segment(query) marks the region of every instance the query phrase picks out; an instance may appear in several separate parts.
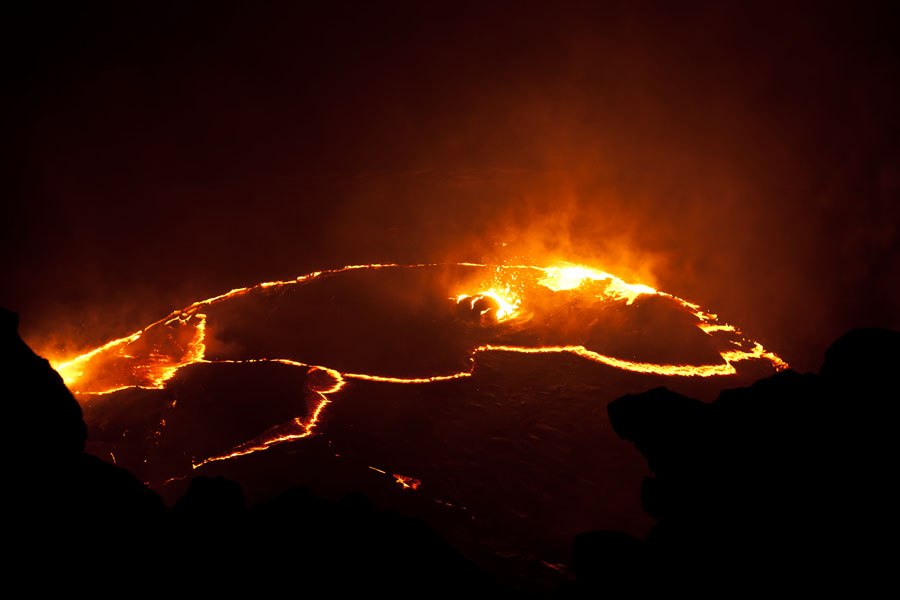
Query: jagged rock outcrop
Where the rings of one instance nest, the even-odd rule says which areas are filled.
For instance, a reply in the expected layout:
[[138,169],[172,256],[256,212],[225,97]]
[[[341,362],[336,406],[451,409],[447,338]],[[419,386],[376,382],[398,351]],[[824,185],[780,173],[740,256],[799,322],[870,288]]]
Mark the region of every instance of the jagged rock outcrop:
[[570,596],[623,591],[620,577],[605,581],[596,572],[643,573],[642,588],[697,590],[705,587],[727,597],[774,584],[816,589],[863,588],[888,575],[884,541],[894,542],[897,531],[892,519],[897,495],[890,484],[896,469],[893,429],[898,390],[896,365],[900,362],[900,333],[877,329],[851,330],[829,348],[820,374],[779,373],[744,388],[723,391],[715,402],[706,404],[661,388],[620,398],[608,406],[609,419],[619,436],[634,443],[655,475],[645,479],[641,492],[644,510],[658,519],[641,551],[625,552],[637,562],[622,567],[621,555],[611,558],[620,538],[594,536],[592,544],[576,543],[575,562],[593,564],[592,574],[576,573],[578,582],[563,593]]
[[59,460],[65,457],[74,457],[83,451],[86,438],[86,428],[80,406],[66,387],[62,379],[46,360],[37,356],[18,335],[18,315],[4,308],[0,308],[0,371],[4,387],[4,406],[7,416],[7,456],[17,456],[16,464],[37,463],[48,457]]

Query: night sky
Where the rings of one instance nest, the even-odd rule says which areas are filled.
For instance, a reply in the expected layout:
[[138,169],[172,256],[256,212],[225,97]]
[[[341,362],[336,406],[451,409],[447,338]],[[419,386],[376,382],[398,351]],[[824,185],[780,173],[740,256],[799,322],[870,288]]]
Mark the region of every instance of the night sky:
[[900,64],[897,3],[743,3],[556,3],[326,3],[311,9],[306,3],[158,2],[148,3],[29,3],[1,19],[5,88],[2,101],[3,270],[0,304],[20,313],[22,336],[38,350],[84,349],[136,330],[180,307],[235,287],[353,263],[459,261],[584,262],[698,302],[744,330],[801,371],[819,369],[825,347],[852,326],[900,327]]

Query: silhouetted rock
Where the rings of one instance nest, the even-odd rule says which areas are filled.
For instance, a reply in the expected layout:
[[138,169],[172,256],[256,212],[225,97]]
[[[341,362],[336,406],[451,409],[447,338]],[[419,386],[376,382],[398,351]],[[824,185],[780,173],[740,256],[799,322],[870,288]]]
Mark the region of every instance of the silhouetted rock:
[[45,359],[38,357],[18,336],[18,318],[16,314],[0,307],[0,347],[2,351],[0,365],[2,380],[6,389],[4,406],[7,423],[14,423],[16,427],[7,427],[7,443],[10,451],[18,455],[20,461],[38,463],[49,457],[57,458],[74,456],[83,451],[86,437],[86,426],[82,419],[81,409],[61,378]]
[[580,534],[575,539],[573,553],[573,569],[577,579],[594,587],[607,586],[614,584],[623,589],[629,589],[640,583],[636,569],[642,559],[643,549],[641,541],[624,533],[607,531],[597,531]]
[[361,494],[350,494],[337,503],[319,499],[301,486],[266,502],[256,505],[251,509],[254,537],[253,546],[259,571],[266,577],[276,577],[303,564],[310,576],[307,585],[329,590],[334,595],[370,595],[378,591],[395,596],[425,595],[430,597],[493,596],[503,595],[503,589],[462,557],[421,520],[406,517],[394,512],[378,510]]
[[8,529],[7,544],[18,549],[9,567],[21,577],[38,577],[53,571],[60,578],[103,564],[110,582],[126,579],[138,572],[158,566],[160,540],[166,537],[169,512],[160,497],[126,471],[83,452],[86,430],[80,407],[59,376],[45,359],[38,357],[18,336],[16,315],[4,309],[0,312],[0,342],[4,382],[8,382],[5,406],[9,444],[5,453],[8,517],[14,525]]
[[831,381],[854,380],[856,384],[867,383],[858,379],[865,375],[873,375],[877,380],[879,374],[890,375],[897,366],[898,352],[900,348],[900,333],[890,330],[874,328],[852,330],[837,340],[825,353],[825,361],[820,371],[821,375]]
[[[898,399],[895,365],[900,361],[900,333],[868,328],[849,332],[828,349],[821,375],[782,372],[743,388],[723,391],[714,403],[704,404],[662,388],[620,398],[607,407],[612,425],[621,438],[633,441],[654,473],[641,487],[643,509],[659,520],[648,536],[644,553],[625,549],[622,556],[643,556],[644,584],[686,591],[706,586],[728,596],[775,583],[824,589],[836,586],[865,587],[884,572],[883,542],[897,539],[892,517],[897,498],[885,475],[896,469],[892,436],[894,404]],[[616,564],[609,558],[619,541],[609,533],[596,532],[576,540],[576,589],[624,593],[620,578],[603,583]],[[622,572],[639,572],[626,564],[620,564]]]
[[193,519],[211,522],[232,518],[241,517],[247,510],[247,504],[241,486],[237,483],[222,477],[196,477],[191,480],[188,488],[183,497],[176,502],[173,508],[176,514],[183,519]]

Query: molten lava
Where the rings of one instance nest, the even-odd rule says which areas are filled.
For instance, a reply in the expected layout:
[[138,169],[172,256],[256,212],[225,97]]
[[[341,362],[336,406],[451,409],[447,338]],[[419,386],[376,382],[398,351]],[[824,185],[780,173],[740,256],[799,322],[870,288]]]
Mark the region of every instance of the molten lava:
[[[228,337],[217,329],[226,317],[217,317],[215,310],[227,302],[263,294],[280,293],[344,273],[360,270],[427,270],[447,266],[378,264],[349,266],[339,269],[311,273],[288,281],[267,282],[234,290],[187,306],[131,335],[118,339],[69,360],[54,362],[54,366],[82,404],[94,397],[132,388],[161,389],[187,365],[209,363],[277,363],[306,370],[307,414],[270,428],[224,453],[194,458],[193,467],[265,450],[275,445],[308,437],[318,424],[323,411],[350,379],[420,385],[472,376],[478,354],[493,352],[532,354],[569,353],[594,362],[627,371],[679,377],[707,377],[736,374],[734,363],[749,360],[763,360],[779,371],[788,365],[759,343],[742,337],[736,327],[718,321],[718,315],[703,311],[699,305],[640,284],[632,284],[605,272],[578,265],[539,267],[523,265],[495,266],[464,263],[450,265],[466,275],[444,292],[446,310],[465,345],[467,368],[426,373],[357,372],[353,368],[320,365],[304,356],[246,356],[228,359],[221,350],[217,356],[210,353],[210,331]],[[585,334],[614,317],[619,320],[645,298],[655,298],[690,320],[709,339],[719,360],[702,364],[665,363],[619,355],[596,347],[609,336]],[[396,482],[415,490],[419,481],[395,474]]]
[[519,299],[509,299],[509,288],[502,294],[492,290],[483,291],[473,295],[461,294],[456,297],[456,304],[467,303],[471,309],[477,311],[482,316],[488,316],[498,322],[502,322],[514,318],[518,313]]

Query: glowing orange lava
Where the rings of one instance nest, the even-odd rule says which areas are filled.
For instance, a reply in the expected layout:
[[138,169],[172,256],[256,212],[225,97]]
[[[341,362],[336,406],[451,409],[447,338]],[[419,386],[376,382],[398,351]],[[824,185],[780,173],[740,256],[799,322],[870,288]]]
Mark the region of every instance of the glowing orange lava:
[[394,479],[399,485],[405,489],[409,489],[416,490],[421,485],[421,481],[415,478],[398,474],[393,474]]
[[[456,266],[492,269],[492,278],[478,285],[475,291],[455,290],[449,301],[473,311],[489,323],[506,324],[528,319],[528,294],[539,286],[551,294],[583,293],[604,302],[622,302],[629,306],[643,295],[656,295],[670,299],[688,311],[696,320],[696,326],[708,336],[722,336],[732,347],[719,352],[722,362],[702,365],[649,363],[601,354],[582,345],[558,345],[536,346],[496,344],[481,344],[471,350],[469,369],[426,377],[399,377],[377,374],[341,372],[331,368],[278,357],[223,361],[208,360],[206,356],[207,308],[228,299],[266,289],[301,285],[312,280],[356,269],[408,269],[442,266],[433,264],[407,265],[386,264],[356,265],[304,275],[293,280],[264,282],[251,287],[236,288],[226,293],[196,302],[128,336],[114,340],[70,360],[51,362],[80,401],[129,388],[161,389],[182,368],[191,364],[217,362],[245,363],[274,362],[306,369],[308,376],[307,393],[315,406],[305,419],[297,418],[273,428],[221,455],[203,458],[193,463],[194,469],[213,461],[220,461],[265,450],[275,445],[311,436],[324,409],[350,379],[402,384],[424,384],[473,376],[476,355],[486,352],[533,353],[569,353],[597,363],[632,372],[681,377],[710,377],[737,373],[733,363],[753,359],[766,361],[778,371],[788,367],[783,360],[757,342],[740,337],[740,331],[732,325],[719,323],[717,315],[702,310],[699,305],[640,284],[628,283],[606,272],[579,265],[564,264],[550,267],[519,265],[492,266],[457,262]],[[394,478],[405,487],[417,488],[419,480],[394,474]]]
[[612,300],[626,300],[627,304],[631,305],[640,294],[658,294],[658,291],[648,286],[640,284],[629,284],[614,275],[579,265],[543,268],[545,275],[538,283],[554,291],[572,290],[581,287],[586,280],[607,282],[606,289],[602,291],[601,296]]

